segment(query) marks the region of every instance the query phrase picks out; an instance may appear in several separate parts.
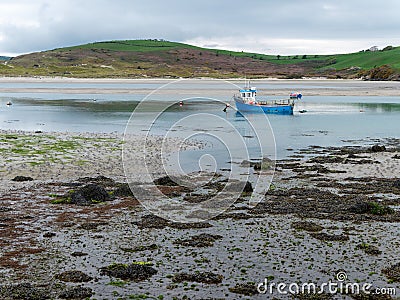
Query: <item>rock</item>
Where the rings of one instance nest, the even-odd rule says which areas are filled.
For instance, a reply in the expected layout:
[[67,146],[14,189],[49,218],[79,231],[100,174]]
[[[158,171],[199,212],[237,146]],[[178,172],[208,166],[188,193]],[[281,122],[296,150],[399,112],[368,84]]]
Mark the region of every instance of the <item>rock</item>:
[[394,159],[400,159],[400,155],[397,154],[392,157]]
[[72,253],[71,252],[71,256],[76,257],[80,257],[89,255],[88,254],[88,253],[77,251]]
[[102,221],[104,222],[89,222],[81,224],[78,228],[80,229],[89,230],[97,230],[99,226],[105,226],[109,224],[110,223],[106,222]]
[[118,278],[124,280],[132,280],[137,282],[149,279],[152,276],[157,273],[157,270],[147,265],[138,264],[132,263],[134,264],[113,264],[109,266],[100,269],[100,275],[106,275]]
[[386,151],[386,147],[383,145],[374,145],[369,149],[373,152],[382,152]]
[[77,205],[81,205],[83,206],[92,204],[92,202],[87,200],[84,196],[79,193],[73,192],[70,197],[71,199],[69,203],[75,204]]
[[92,289],[87,287],[75,286],[76,287],[71,287],[66,289],[66,290],[61,293],[60,293],[59,297],[63,299],[72,299],[77,300],[90,298],[93,294],[93,293]]
[[254,295],[259,294],[259,293],[255,284],[253,283],[239,283],[241,284],[237,284],[233,287],[230,287],[229,290],[230,292],[243,295],[250,296]]
[[315,232],[322,231],[323,229],[323,227],[313,222],[307,221],[300,221],[298,222],[293,222],[291,226],[293,228],[297,230],[304,230],[310,232]]
[[146,215],[142,217],[140,221],[136,221],[131,223],[135,225],[136,225],[140,228],[150,228],[161,229],[167,227],[169,227],[179,229],[187,229],[191,228],[192,229],[197,228],[197,229],[201,228],[205,228],[212,227],[212,225],[208,223],[203,222],[193,223],[187,223],[171,222],[164,219],[160,217],[153,215]]
[[134,222],[132,223],[136,225],[140,228],[154,228],[161,229],[166,227],[169,225],[169,221],[155,215],[146,215],[142,217],[140,221],[136,222]]
[[43,237],[48,238],[50,238],[56,236],[56,233],[52,232],[47,232],[43,234]]
[[356,203],[349,208],[349,212],[357,214],[364,214],[369,213],[370,209],[370,207],[368,203],[366,202],[359,202],[357,203]]
[[214,235],[205,233],[190,237],[189,239],[178,240],[173,243],[178,244],[183,246],[196,247],[206,247],[213,246],[214,242],[214,241],[224,238],[220,235]]
[[28,176],[29,177],[25,176],[17,176],[13,178],[12,181],[19,182],[29,181],[33,181],[33,178]]
[[0,212],[8,212],[14,210],[12,208],[5,206],[0,206]]
[[95,183],[100,184],[104,186],[111,186],[115,184],[115,182],[113,179],[100,175],[96,177],[83,177],[78,179],[78,181],[85,183]]
[[244,181],[240,181],[238,182],[233,182],[227,185],[226,190],[229,192],[236,192],[251,193],[253,192],[253,188],[251,183],[249,181],[243,182]]
[[156,185],[167,186],[178,186],[178,184],[172,179],[169,176],[165,176],[154,180],[154,184]]
[[70,197],[71,199],[70,203],[80,205],[89,205],[95,203],[107,201],[111,200],[109,195],[106,190],[102,186],[95,184],[89,184],[71,193]]
[[56,279],[66,282],[80,283],[81,282],[87,282],[93,279],[93,278],[87,275],[81,271],[77,270],[69,270],[71,271],[66,271],[55,276]]
[[363,243],[358,245],[357,245],[356,249],[363,250],[366,254],[373,255],[379,255],[383,252],[379,250],[379,248],[373,245],[365,244],[367,243]]
[[48,290],[43,289],[35,287],[29,283],[22,283],[15,285],[8,285],[0,286],[0,299],[23,299],[38,300],[42,300],[51,299],[52,297]]
[[247,180],[243,190],[244,193],[251,193],[253,192],[253,188],[251,183],[248,181]]
[[253,161],[243,160],[240,165],[242,167],[253,167],[255,171],[256,170],[265,170],[270,169],[273,165],[274,167],[275,162],[270,159],[266,157],[265,157],[260,161]]
[[191,203],[199,203],[207,201],[216,196],[218,194],[214,193],[201,194],[195,193],[190,193],[186,195],[185,195],[183,199],[183,200],[188,202]]
[[386,275],[387,278],[391,280],[396,282],[400,282],[400,263],[397,263],[389,267],[382,270],[382,273]]
[[113,195],[117,197],[134,197],[134,195],[131,190],[128,184],[126,183],[122,183],[124,184],[118,184],[117,188],[114,190]]
[[179,273],[175,275],[172,279],[173,282],[176,283],[189,281],[190,282],[196,282],[208,284],[218,284],[222,282],[223,276],[221,275],[210,272],[199,272],[197,273],[192,274],[186,273]]
[[311,236],[317,239],[324,241],[347,241],[349,240],[349,236],[347,235],[338,235],[323,233],[311,233]]
[[398,189],[400,189],[400,179],[396,179],[393,183],[393,187],[394,187]]

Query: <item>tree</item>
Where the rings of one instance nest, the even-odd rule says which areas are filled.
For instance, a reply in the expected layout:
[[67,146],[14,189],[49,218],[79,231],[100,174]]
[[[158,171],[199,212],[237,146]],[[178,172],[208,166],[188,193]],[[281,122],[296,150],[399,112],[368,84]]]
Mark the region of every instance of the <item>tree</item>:
[[383,51],[389,51],[393,49],[393,46],[389,46],[391,45],[387,46],[386,47],[381,50]]
[[277,60],[280,60],[280,57],[282,56],[278,55],[277,56]]

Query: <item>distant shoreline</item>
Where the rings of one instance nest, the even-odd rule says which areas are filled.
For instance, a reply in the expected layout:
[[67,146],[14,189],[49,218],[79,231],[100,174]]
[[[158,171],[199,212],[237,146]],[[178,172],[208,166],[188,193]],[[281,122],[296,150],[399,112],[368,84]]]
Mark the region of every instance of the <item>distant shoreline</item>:
[[[261,94],[276,95],[286,95],[290,92],[300,89],[304,96],[400,96],[400,83],[395,81],[363,81],[359,79],[332,79],[318,78],[296,79],[287,79],[268,78],[264,79],[251,79],[252,83],[257,86],[259,83],[270,84],[272,88],[266,89],[260,89]],[[76,78],[54,77],[0,77],[0,84],[29,83],[61,83],[104,84],[104,87],[80,87],[76,88],[66,87],[10,87],[0,86],[0,93],[53,93],[76,94],[147,94],[154,90],[151,88],[121,88],[107,87],[107,84],[126,84],[145,83],[158,84],[161,86],[166,83],[172,83],[180,79],[155,78],[129,79],[99,78]],[[194,79],[185,79],[180,80],[188,82],[190,81],[204,83],[208,81],[210,84],[222,81],[226,81],[242,87],[244,79],[237,78],[229,79],[198,78]],[[214,89],[213,93],[225,93],[229,90],[228,86],[220,90]],[[168,94],[176,92],[170,87],[163,90],[163,93]],[[288,89],[287,85],[291,85]]]

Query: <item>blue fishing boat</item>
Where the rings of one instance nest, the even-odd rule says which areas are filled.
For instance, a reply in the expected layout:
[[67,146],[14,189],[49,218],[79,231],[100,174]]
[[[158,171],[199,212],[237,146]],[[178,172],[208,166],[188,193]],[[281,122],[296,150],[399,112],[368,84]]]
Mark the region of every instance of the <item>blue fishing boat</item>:
[[261,112],[269,114],[279,114],[292,115],[295,103],[295,100],[298,100],[302,98],[302,93],[291,93],[288,99],[276,100],[257,100],[257,89],[254,87],[250,87],[249,83],[245,88],[244,88],[239,90],[239,94],[234,94],[233,98],[235,102],[237,110],[240,112]]

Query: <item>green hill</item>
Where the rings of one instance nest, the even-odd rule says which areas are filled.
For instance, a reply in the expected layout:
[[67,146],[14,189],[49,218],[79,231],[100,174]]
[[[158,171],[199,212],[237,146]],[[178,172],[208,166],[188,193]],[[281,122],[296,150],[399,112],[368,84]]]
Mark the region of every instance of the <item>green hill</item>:
[[298,78],[305,76],[325,76],[331,78],[351,78],[363,76],[373,79],[398,80],[400,71],[400,47],[394,48],[388,47],[383,51],[364,51],[356,53],[332,55],[303,55],[285,56],[202,48],[186,44],[161,40],[122,40],[91,43],[87,44],[22,55],[11,59],[7,64],[0,63],[0,75],[7,76],[50,76],[132,78],[155,77],[214,77],[218,78],[241,77],[245,76],[254,78],[261,77]]

